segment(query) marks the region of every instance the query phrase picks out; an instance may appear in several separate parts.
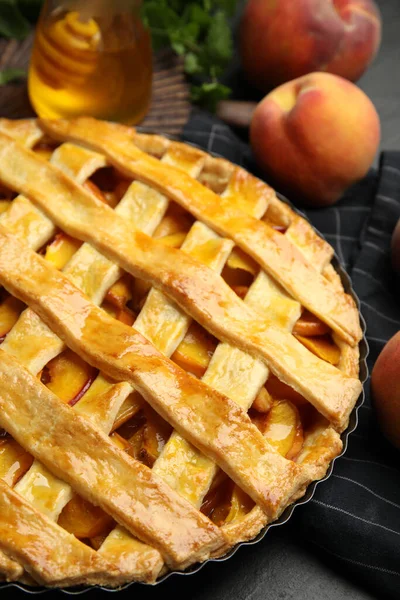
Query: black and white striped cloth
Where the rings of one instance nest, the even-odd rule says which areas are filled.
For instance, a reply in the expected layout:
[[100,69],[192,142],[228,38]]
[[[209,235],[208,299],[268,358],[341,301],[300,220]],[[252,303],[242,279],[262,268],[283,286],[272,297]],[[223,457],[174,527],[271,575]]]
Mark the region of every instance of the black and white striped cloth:
[[[330,562],[375,592],[380,597],[400,599],[400,485],[399,452],[387,443],[378,430],[367,381],[366,401],[359,411],[359,426],[350,437],[347,453],[336,462],[332,476],[318,487],[312,501],[297,510],[295,521],[300,535],[313,544],[316,550],[330,556]],[[400,216],[400,153],[391,152],[382,154],[379,172],[373,171],[361,182],[352,188],[338,204],[331,208],[305,211],[310,220],[334,247],[340,260],[352,278],[354,288],[361,302],[361,308],[367,323],[367,336],[370,347],[369,364],[370,371],[385,342],[400,329],[400,282],[390,266],[390,240],[395,225]],[[252,158],[249,146],[236,137],[228,127],[209,115],[195,111],[185,128],[184,139],[240,165],[260,176]]]

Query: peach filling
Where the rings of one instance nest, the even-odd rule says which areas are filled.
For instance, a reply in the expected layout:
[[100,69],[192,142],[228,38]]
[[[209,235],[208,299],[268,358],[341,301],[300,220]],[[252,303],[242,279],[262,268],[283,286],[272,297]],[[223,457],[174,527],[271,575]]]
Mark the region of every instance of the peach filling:
[[34,152],[45,160],[49,160],[54,151],[60,144],[56,143],[51,140],[45,141],[47,140],[42,140],[35,145],[33,149]]
[[[270,374],[266,384],[259,390],[248,415],[274,449],[287,459],[295,461],[302,449],[305,436],[318,420],[318,413],[300,394]],[[172,428],[134,392],[120,409],[111,436],[112,442],[151,469],[171,435]],[[99,372],[68,349],[48,363],[39,375],[42,382],[64,402],[72,406],[90,389]],[[254,507],[254,502],[220,470],[203,500],[201,510],[217,525],[228,524],[245,516]],[[80,539],[97,549],[113,527],[115,522],[99,508],[75,495],[59,516],[59,524]],[[125,274],[109,289],[101,307],[115,318],[131,326],[144,303],[151,286],[146,282]],[[179,366],[198,378],[205,374],[219,341],[197,323],[193,322],[171,358]],[[321,359],[336,365],[340,359],[340,350],[334,342],[330,328],[305,309],[294,327],[293,334],[300,342]],[[222,277],[240,298],[244,299],[259,270],[257,263],[236,246],[231,253],[222,272]],[[13,486],[30,467],[33,459],[9,435],[0,436],[0,477]],[[153,235],[168,246],[180,248],[194,220],[192,216],[171,201],[167,212]],[[116,205],[128,188],[129,182],[125,180],[113,169],[108,167],[100,170],[83,185],[98,198],[112,206]],[[80,246],[80,242],[61,232],[42,250],[43,256],[59,269],[64,268]],[[0,343],[15,323],[24,305],[6,294],[0,295]],[[276,230],[283,233],[289,224],[277,222],[272,213],[264,218]],[[51,149],[42,148],[43,155]]]
[[293,331],[293,333],[300,342],[318,357],[334,365],[338,364],[340,360],[340,350],[333,340],[332,333],[329,327],[312,314],[305,310],[295,325]]
[[82,244],[83,243],[71,237],[63,232],[56,234],[56,235],[51,243],[47,245],[44,255],[44,258],[53,264],[59,270],[63,269]]
[[91,366],[71,350],[67,349],[58,356],[49,362],[40,373],[40,379],[47,387],[65,403],[73,406],[79,401],[89,388],[98,374],[98,370]]
[[84,540],[106,535],[110,532],[114,525],[114,520],[99,507],[93,505],[77,495],[74,495],[72,499],[66,505],[62,511],[58,520],[58,524],[69,532],[73,534],[78,538]]
[[9,332],[17,321],[21,313],[25,306],[21,301],[11,296],[4,290],[0,288],[0,344],[3,342]]
[[131,180],[126,179],[117,171],[111,167],[105,167],[98,170],[82,185],[96,197],[113,208],[115,208],[125,194],[131,183]]
[[0,438],[0,478],[13,487],[29,469],[33,462],[33,457],[27,452],[12,438],[8,434]]

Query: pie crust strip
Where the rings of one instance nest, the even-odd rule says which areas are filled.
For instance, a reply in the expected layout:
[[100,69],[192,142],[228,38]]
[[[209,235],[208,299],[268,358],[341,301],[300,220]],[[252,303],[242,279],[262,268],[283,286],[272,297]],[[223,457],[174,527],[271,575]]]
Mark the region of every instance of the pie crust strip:
[[[38,373],[48,362],[63,350],[64,344],[40,319],[29,307],[22,315],[2,345],[2,349],[12,353],[34,374]],[[72,492],[68,485],[58,480],[36,461],[14,489],[30,500],[36,507],[45,513],[56,521],[62,509],[72,496]],[[83,285],[85,291],[89,292],[88,286],[96,284],[99,301],[118,275],[118,269],[108,261],[102,257],[88,245],[83,244],[65,270]],[[71,144],[64,144],[54,151],[51,161],[82,183],[95,171],[106,164],[102,156],[82,148],[76,147]],[[25,231],[30,230],[29,240],[35,249],[49,239],[49,230],[46,217],[41,215],[33,222],[28,212],[28,218],[18,218],[11,204],[9,211],[3,215],[5,224],[11,231],[19,233],[20,223],[27,223]],[[100,396],[98,404],[110,412],[110,405],[118,408],[117,404],[122,402],[121,393],[125,398],[124,384],[120,384],[114,391],[113,396],[104,393]],[[23,202],[23,206],[36,210],[34,206],[21,195],[14,202]],[[43,494],[43,486],[36,483],[39,481],[47,483],[47,493]],[[104,415],[104,411],[99,416],[99,422]],[[104,283],[99,290],[102,279]]]
[[[52,358],[62,351],[64,344],[40,319],[33,311],[27,309],[4,343],[3,348],[8,349],[36,373]],[[69,274],[70,278],[96,302],[100,303],[106,291],[119,276],[120,270],[87,244],[83,244],[64,271]],[[50,517],[56,520],[71,496],[70,486],[54,477],[42,464],[36,462],[14,488],[26,497]],[[123,214],[134,225],[151,233],[159,223],[168,205],[168,200],[157,192],[136,181],[130,187],[116,210]],[[133,389],[126,383],[108,384],[100,374],[92,386],[105,388],[102,394],[96,398],[87,393],[75,407],[78,413],[85,415],[104,430],[108,432],[112,427],[118,408]],[[97,169],[106,165],[101,156],[70,144],[63,144],[52,154],[51,161],[70,175],[82,182]],[[130,576],[137,578],[154,579],[162,565],[158,552],[131,538]],[[32,238],[34,248],[44,243],[43,232],[47,238],[46,225],[47,218],[43,216],[42,222],[35,223],[33,234],[40,239],[41,244]],[[187,165],[194,177],[200,168],[198,157]],[[15,232],[17,220],[9,218],[7,222]],[[43,494],[43,485],[36,486],[38,481],[47,484],[47,493]],[[23,202],[36,212],[36,208],[21,196]],[[26,343],[27,335],[31,341],[28,357]],[[27,219],[29,225],[33,219]]]
[[[0,216],[0,222],[28,244],[32,248],[36,250],[48,241],[55,233],[55,227],[51,221],[27,199],[23,196],[19,196],[12,201],[8,210]],[[104,157],[86,149],[74,146],[77,151],[74,155],[74,164],[69,167],[68,172],[81,183],[97,169],[105,165]],[[39,129],[34,120],[20,121],[12,121],[0,120],[0,129],[8,133],[28,147],[34,146],[43,136],[43,132]],[[35,353],[35,349],[39,347],[41,351],[48,348],[48,343],[53,336],[46,326],[42,323],[42,343],[38,345],[29,344],[28,340],[34,341],[35,331],[34,326],[39,320],[35,314],[25,310],[23,316],[28,317],[25,321],[28,331],[22,333],[19,346],[24,352],[26,357]],[[19,577],[20,566],[9,559],[4,555],[0,554],[0,571],[8,579],[15,579]],[[70,493],[64,493],[65,483],[56,481],[56,504],[63,500],[65,504],[70,497]],[[70,150],[66,156],[62,149],[73,145],[69,144],[63,144],[55,151],[54,156],[63,152],[62,159],[57,161],[59,165],[70,163],[72,154]],[[47,474],[45,470],[39,474],[45,479]],[[3,350],[7,345],[6,341],[3,345]],[[10,570],[10,563],[15,567]],[[44,506],[48,506],[48,502],[44,502]],[[29,317],[33,319],[32,323]]]
[[[141,333],[154,344],[156,348],[169,357],[181,342],[189,327],[191,320],[181,309],[172,302],[159,290],[152,288],[148,295],[145,303],[135,322],[135,329]],[[228,258],[233,247],[233,242],[221,238],[201,222],[197,221],[193,224],[181,248],[185,252],[190,254],[217,271],[219,273]],[[130,534],[118,525],[107,537],[100,548],[100,552],[106,556],[114,556],[113,552],[118,551],[118,547],[123,543],[128,556],[130,543]],[[245,205],[247,211],[261,217],[265,211],[266,203],[254,202],[254,197],[250,197]],[[172,161],[169,151],[162,157],[170,163],[176,164],[179,156],[174,156]],[[174,479],[173,474],[162,471],[162,478],[170,484],[170,478]],[[175,432],[173,436],[180,440],[182,444],[192,447],[185,439]],[[251,371],[253,387],[255,376],[257,379],[257,368]],[[263,373],[269,371],[262,363],[259,369]],[[228,186],[223,194],[231,194],[231,186]],[[196,480],[202,475],[197,471],[198,463],[196,467]],[[178,490],[181,495],[191,501],[190,497]],[[210,462],[208,458],[202,457],[205,464]],[[178,454],[175,454],[176,462],[178,462]],[[189,464],[187,474],[188,476],[190,468]],[[185,490],[190,490],[188,485]]]
[[[342,448],[342,443],[339,434],[331,427],[327,427],[326,421],[321,424],[316,426],[314,430],[306,435],[304,440],[303,449],[295,461],[307,475],[308,473],[309,481],[320,479],[325,475],[327,468],[330,463],[340,452]],[[238,541],[244,541],[253,539],[268,522],[268,518],[257,504],[253,509],[242,518],[231,522],[223,524],[221,528],[228,539],[231,545],[238,543]],[[297,489],[290,501],[293,502],[303,495],[305,491],[305,486]]]
[[15,139],[27,148],[31,148],[41,141],[44,136],[43,130],[40,128],[36,119],[20,119],[14,120],[10,119],[0,118],[0,130],[6,133]]
[[[203,379],[211,387],[228,396],[244,409],[248,411],[260,388],[265,382],[268,376],[268,371],[263,363],[227,344],[220,344],[217,348]],[[216,465],[204,457],[180,435],[174,432],[153,467],[169,484],[172,488],[191,501],[195,506],[199,507],[216,473]],[[251,306],[259,307],[264,313],[274,314],[274,322],[280,323],[283,328],[290,332],[301,313],[301,305],[287,296],[286,292],[278,287],[267,274],[261,271],[250,288],[244,301]],[[318,260],[322,254],[317,246],[315,261],[320,269],[324,268],[325,260]],[[267,519],[259,508],[257,512],[266,523]]]
[[[339,428],[346,422],[349,412],[361,390],[360,381],[345,376],[336,369],[320,360],[302,346],[292,335],[272,327],[260,330],[260,316],[245,305],[219,276],[181,251],[169,248],[141,233],[132,231],[109,207],[92,197],[60,172],[36,157],[5,135],[0,133],[0,175],[12,187],[23,191],[69,234],[92,243],[97,249],[133,275],[146,279],[173,298],[189,314],[218,338],[262,359],[280,379],[298,391]],[[28,174],[35,171],[36,179],[46,181],[46,186],[28,182],[32,177],[21,177],[14,167],[16,156]]]
[[[266,224],[232,207],[229,202],[223,202],[213,192],[169,165],[160,165],[160,161],[139,150],[134,144],[134,130],[122,126],[85,117],[69,121],[59,120],[55,121],[41,120],[40,124],[46,132],[59,139],[77,141],[105,154],[110,162],[126,174],[136,178],[152,186],[175,201],[222,236],[232,238],[238,246],[251,256],[295,298],[304,306],[326,323],[341,337],[354,346],[361,337],[361,330],[358,319],[354,319],[353,313],[348,311],[349,300],[344,293],[339,294],[333,290],[326,279],[320,275],[289,240]],[[292,268],[295,262],[296,268]]]
[[[64,344],[40,319],[32,310],[26,309],[2,345],[3,350],[8,350],[36,375],[46,363],[63,351]],[[39,509],[56,521],[62,509],[72,497],[72,491],[69,485],[55,477],[36,460],[31,468],[17,484],[14,489],[27,498]],[[96,301],[100,302],[106,291],[119,276],[120,270],[87,244],[83,244],[64,270]],[[27,240],[35,250],[43,245],[56,232],[53,224],[22,196],[13,201],[8,212],[3,215],[3,222],[9,229]],[[133,389],[127,383],[109,384],[100,374],[91,388],[104,389],[95,399],[85,400],[92,394],[86,394],[74,408],[84,414],[103,429],[111,428],[119,407]],[[105,166],[104,158],[90,151],[68,144],[63,144],[52,154],[51,161],[82,183],[97,169]],[[149,232],[157,226],[165,211],[168,201],[155,191],[139,203],[136,190],[129,189],[121,206],[122,211],[135,218],[138,225],[143,224]],[[133,539],[134,572],[130,575],[148,580],[154,580],[162,566],[161,557],[157,551],[144,545]],[[138,209],[129,208],[139,205],[147,209],[141,222]],[[47,493],[42,493],[44,481]],[[96,410],[92,411],[94,402]],[[144,185],[137,183],[135,187]]]
[[[171,486],[195,505],[199,507],[216,471],[216,466],[175,432],[170,438],[153,467]],[[226,344],[220,344],[217,348],[203,380],[219,391],[226,394],[245,409],[250,407],[261,386],[267,378],[267,371],[262,363]],[[308,472],[311,480],[322,478],[331,459],[339,454],[342,444],[338,433],[324,423],[305,436],[303,449],[296,461]],[[260,306],[264,311],[275,312],[274,321],[281,322],[278,311],[287,316],[287,329],[291,330],[300,313],[300,305],[286,296],[284,291],[280,290],[266,274],[261,272],[246,295],[245,302]],[[308,255],[309,259],[320,272],[324,269],[331,255],[319,242],[320,238],[308,229],[292,210],[285,206],[291,221],[286,224],[295,244]],[[247,515],[223,526],[224,531],[232,543],[253,538],[268,521],[267,515],[256,505]],[[335,340],[341,349],[341,360],[338,368],[355,378],[358,374],[358,347],[352,347],[335,336]],[[317,238],[310,244],[310,236]]]
[[[165,206],[166,199],[162,197],[155,191],[149,190],[142,184],[135,182],[131,187],[132,192],[123,199],[116,210],[123,208],[126,217],[137,226],[145,228],[150,233],[159,221],[160,210],[155,211],[161,203]],[[23,478],[17,485],[16,489],[28,497],[32,495],[38,477],[43,483],[45,479],[54,496],[54,502],[50,503],[49,493],[42,498],[42,510],[48,511],[53,518],[57,518],[59,513],[70,497],[69,487],[64,482],[58,481],[41,465],[36,461],[35,465]],[[193,234],[187,238],[187,251],[194,250],[196,242],[205,257],[215,261],[215,268],[218,268],[218,260],[221,262],[220,269],[227,257],[232,246],[231,242],[221,240],[217,241],[218,236],[209,230],[199,223],[197,228],[193,228]],[[90,255],[98,253],[85,244],[77,253],[70,263],[71,267],[66,269],[75,280],[89,295],[93,297],[93,292],[88,287],[87,281],[91,282],[93,280],[100,282],[101,269],[97,277],[87,277],[96,265]],[[57,149],[54,154],[58,154],[56,162],[53,154],[52,163],[57,162],[62,169],[72,175],[76,175],[76,168],[73,172],[70,165],[70,157],[75,155],[75,147],[65,144]],[[131,554],[129,563],[131,576],[137,576],[138,558],[138,542],[130,537],[129,549]],[[89,411],[94,408],[96,413],[86,415],[93,420],[96,416],[104,429],[104,415],[98,412],[98,406],[89,406]],[[194,177],[198,169],[198,155],[186,167],[190,169]],[[38,316],[28,309],[29,319],[25,319],[28,323],[28,330],[32,330],[31,319],[36,317],[38,329],[40,329]],[[88,410],[83,411],[84,398],[74,407],[82,414]],[[82,268],[82,280],[77,278],[75,273],[80,264]],[[133,203],[128,197],[134,193],[141,199]],[[56,339],[56,352],[61,349],[60,340]],[[218,252],[222,252],[223,260],[217,258]],[[126,567],[127,556],[125,551],[123,558]],[[260,207],[257,212],[261,215],[265,209],[265,205],[260,212]],[[135,564],[135,572],[132,572],[132,564]],[[112,282],[108,281],[108,285],[100,287],[109,287]],[[123,384],[118,384],[111,387],[117,388]],[[185,333],[186,329],[182,331],[181,338]],[[212,258],[214,253],[217,253],[215,259]],[[86,259],[85,250],[88,255],[88,260]],[[22,337],[29,332],[23,332]],[[47,360],[42,361],[42,366]],[[96,399],[96,405],[100,404]],[[118,546],[121,547],[121,539]],[[167,153],[165,159],[169,158]],[[95,298],[99,301],[102,298]],[[42,328],[47,329],[43,324]],[[37,369],[41,368],[37,364]],[[118,564],[122,562],[121,558]],[[107,263],[106,259],[102,260]]]
[[[247,412],[268,376],[268,370],[265,364],[240,350],[225,343],[220,343],[216,349],[206,372],[203,377],[203,381],[221,393],[225,394]],[[174,432],[163,449],[153,468],[173,488],[199,508],[217,471],[217,465],[205,457],[182,437],[178,433]],[[284,290],[279,289],[269,277],[261,271],[248,291],[245,300],[250,306],[257,306],[266,313],[270,311],[283,328],[290,331],[301,314],[301,307],[299,303],[289,298]]]
[[24,571],[20,564],[10,559],[7,555],[0,551],[0,581],[4,581],[9,582],[13,581],[20,580],[23,575]]
[[0,423],[14,438],[56,475],[67,481],[78,493],[91,502],[100,506],[134,534],[158,549],[172,568],[183,568],[197,559],[204,559],[212,551],[224,544],[224,539],[218,529],[208,519],[172,490],[148,468],[114,445],[108,436],[93,427],[85,418],[81,417],[64,404],[10,355],[0,350]]
[[[329,250],[329,245],[324,243],[315,235],[315,240],[310,243],[309,231],[305,228],[301,218],[293,219],[289,208],[272,198],[270,200],[270,207],[275,210],[274,204],[276,204],[276,211],[282,213],[282,207],[285,207],[284,212],[287,212],[287,219],[285,236],[291,239],[294,245],[298,247],[306,257],[316,267],[319,263],[323,271],[325,276],[338,291],[343,292],[343,288],[337,275],[331,265],[326,266],[327,256],[331,254]],[[337,433],[331,428],[327,428],[324,422],[314,436],[309,433],[306,437],[303,449],[298,459],[302,463],[310,470],[314,472],[313,478],[316,478],[315,472],[322,469],[326,468],[326,460],[327,450],[332,451],[338,439]],[[357,348],[352,348],[336,335],[334,337],[335,342],[341,349],[341,361],[337,367],[353,377],[357,377],[358,363],[356,356],[356,352]],[[247,534],[251,528],[251,522],[254,521],[253,525],[257,527],[254,534],[259,530],[260,525],[256,523],[257,519],[255,513],[264,521],[266,520],[265,514],[257,507],[240,523],[235,523],[223,527],[231,542],[235,542],[234,532],[245,526]],[[175,149],[179,144],[170,142],[160,137],[162,149],[159,156],[164,158],[164,162],[175,165],[173,159],[168,160],[168,156],[163,156],[165,148],[169,148],[169,159],[173,153],[171,146]],[[310,245],[314,245],[314,241],[319,248],[319,252],[318,261],[316,256],[312,256],[312,252],[310,252]],[[150,153],[154,153],[152,145],[156,136],[147,136],[149,139]],[[320,442],[320,438],[324,436],[329,440],[325,448]],[[220,160],[212,159],[208,156],[208,161],[214,163],[227,162]],[[255,362],[259,362],[260,366],[267,371],[266,366],[255,359],[249,358]],[[156,290],[152,290],[162,299],[163,297],[162,293]],[[145,138],[146,136],[138,134],[135,138],[135,144],[138,138]],[[231,172],[234,167],[228,162]],[[185,149],[182,144],[182,151],[185,155]],[[318,459],[316,457],[316,453],[322,456]],[[129,384],[116,384],[123,385],[129,388]],[[136,540],[129,538],[132,543]],[[179,434],[173,434],[179,438]],[[205,462],[210,459],[204,458]],[[204,179],[202,174],[200,180]],[[235,351],[241,353],[240,349]],[[164,301],[168,302],[164,296]],[[227,345],[221,343],[220,346]],[[300,494],[298,490],[295,494]],[[355,307],[353,307],[353,312],[355,311]],[[140,186],[139,182],[135,182]],[[68,147],[68,144],[63,145]],[[187,444],[190,449],[190,444]],[[213,169],[215,168],[213,163]]]
[[274,511],[277,500],[291,492],[292,481],[296,482],[296,466],[271,450],[269,445],[245,413],[230,400],[189,375],[156,350],[141,334],[117,321],[91,303],[64,275],[57,271],[38,255],[25,248],[17,239],[0,227],[0,282],[14,295],[27,303],[65,342],[70,348],[91,364],[117,381],[127,381],[138,390],[157,412],[212,459],[269,514]]
[[0,480],[0,548],[15,561],[22,565],[27,572],[31,574],[37,582],[48,586],[59,585],[97,584],[104,585],[118,585],[119,572],[110,562],[63,529],[36,509],[27,501],[11,489],[7,484]]

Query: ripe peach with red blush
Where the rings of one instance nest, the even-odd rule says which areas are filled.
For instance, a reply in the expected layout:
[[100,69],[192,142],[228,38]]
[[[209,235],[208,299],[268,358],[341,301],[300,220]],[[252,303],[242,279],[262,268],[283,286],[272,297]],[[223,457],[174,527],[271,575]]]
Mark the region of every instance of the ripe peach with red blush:
[[350,185],[364,177],[372,163],[378,147],[380,138],[380,127],[379,118],[373,104],[361,90],[349,81],[331,74],[316,72],[283,84],[266,96],[258,105],[253,115],[250,130],[250,137],[254,155],[270,181],[294,201],[300,199],[310,205],[325,206],[334,204]]
[[384,434],[391,443],[400,449],[400,331],[393,337],[392,337],[383,349],[376,362],[371,377],[371,382],[373,397],[379,423]]
[[333,73],[354,81],[358,80],[378,51],[381,38],[381,20],[379,10],[373,0],[248,0],[241,22],[241,54],[243,66],[248,78],[256,87],[265,92],[275,86],[313,71],[324,71]]

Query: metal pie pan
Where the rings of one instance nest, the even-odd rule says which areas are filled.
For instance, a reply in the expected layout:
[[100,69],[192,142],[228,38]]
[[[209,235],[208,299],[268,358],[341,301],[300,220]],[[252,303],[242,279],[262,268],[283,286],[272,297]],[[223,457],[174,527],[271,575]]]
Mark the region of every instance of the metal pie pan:
[[[288,521],[297,507],[307,503],[313,498],[316,488],[319,484],[329,478],[332,473],[335,461],[345,453],[347,448],[349,435],[356,429],[358,422],[358,411],[365,399],[364,384],[368,378],[369,373],[366,359],[369,352],[368,343],[366,339],[366,324],[360,310],[360,302],[353,288],[350,277],[342,266],[336,253],[335,253],[332,264],[340,276],[345,290],[355,301],[360,315],[360,319],[363,335],[360,345],[360,379],[363,385],[363,389],[350,416],[348,428],[341,434],[343,445],[342,452],[330,463],[325,476],[321,479],[310,483],[303,497],[288,506],[277,520],[265,526],[252,540],[239,543],[229,550],[224,556],[217,558],[210,558],[202,563],[193,565],[184,571],[170,571],[161,577],[153,584],[147,584],[140,582],[134,582],[128,583],[118,588],[110,588],[102,586],[79,586],[67,588],[47,588],[42,586],[32,587],[18,582],[0,583],[0,590],[15,588],[30,594],[41,594],[57,590],[68,595],[80,595],[95,589],[111,593],[122,591],[134,585],[159,585],[167,579],[173,576],[187,576],[198,572],[207,564],[211,562],[222,562],[228,560],[242,547],[256,544],[264,539],[270,528],[283,525]],[[297,208],[281,194],[276,195],[310,223],[308,217]],[[320,238],[325,239],[323,235],[314,227]]]

